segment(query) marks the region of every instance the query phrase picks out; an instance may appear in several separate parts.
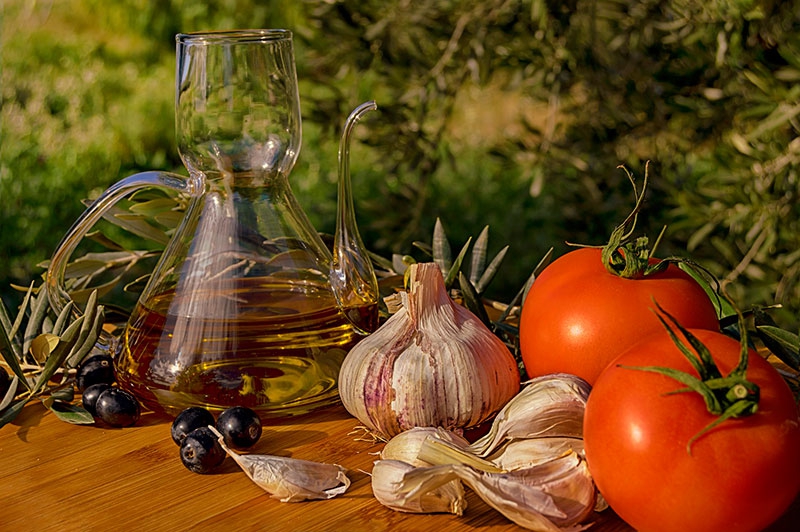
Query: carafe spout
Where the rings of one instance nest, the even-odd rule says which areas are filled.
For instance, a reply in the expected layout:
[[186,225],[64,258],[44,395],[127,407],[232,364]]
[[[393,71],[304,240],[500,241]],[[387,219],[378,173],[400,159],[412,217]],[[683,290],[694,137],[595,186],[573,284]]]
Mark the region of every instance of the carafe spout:
[[349,161],[350,141],[353,128],[359,119],[369,111],[377,109],[375,101],[369,101],[360,105],[350,113],[346,121],[340,143],[338,156],[339,162],[337,218],[330,279],[333,291],[340,308],[358,331],[366,334],[373,331],[377,326],[376,311],[379,295],[378,284],[371,261],[358,231],[352,195]]

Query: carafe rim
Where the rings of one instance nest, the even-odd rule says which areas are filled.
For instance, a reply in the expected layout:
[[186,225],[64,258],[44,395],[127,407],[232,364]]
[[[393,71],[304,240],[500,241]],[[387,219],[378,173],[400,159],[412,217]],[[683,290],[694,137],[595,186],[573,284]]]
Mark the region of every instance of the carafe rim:
[[180,44],[213,45],[225,42],[232,43],[265,42],[288,40],[292,39],[292,34],[291,30],[285,29],[231,29],[229,30],[215,30],[180,33],[176,35],[176,41]]

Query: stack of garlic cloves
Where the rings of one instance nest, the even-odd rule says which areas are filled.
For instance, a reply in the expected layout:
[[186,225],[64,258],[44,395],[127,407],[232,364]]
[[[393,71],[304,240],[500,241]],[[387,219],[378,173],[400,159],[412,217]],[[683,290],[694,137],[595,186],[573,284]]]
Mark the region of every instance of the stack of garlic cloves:
[[594,510],[597,493],[583,455],[582,426],[583,410],[589,391],[589,384],[575,376],[560,374],[540,377],[529,382],[500,412],[486,435],[471,445],[461,436],[440,428],[422,427],[411,429],[389,440],[371,472],[373,493],[382,504],[395,510],[420,513],[445,512],[461,515],[466,507],[463,485],[467,486],[489,505],[517,524],[530,530],[551,532],[584,530],[580,523]]

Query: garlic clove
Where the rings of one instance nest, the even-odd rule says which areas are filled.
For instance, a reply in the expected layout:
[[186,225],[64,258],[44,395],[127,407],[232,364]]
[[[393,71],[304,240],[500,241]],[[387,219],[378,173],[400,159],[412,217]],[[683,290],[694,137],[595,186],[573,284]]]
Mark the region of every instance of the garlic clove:
[[461,516],[467,506],[464,490],[460,481],[453,475],[443,471],[441,475],[431,474],[424,476],[425,486],[412,495],[404,492],[406,476],[416,471],[431,471],[431,467],[416,467],[400,460],[382,459],[375,462],[371,475],[372,488],[374,496],[381,504],[397,511],[416,513],[450,513]]
[[407,464],[396,469],[392,492],[396,506],[402,506],[410,501],[417,501],[436,488],[454,480],[459,479],[469,486],[481,499],[515,523],[531,530],[548,532],[579,531],[588,527],[577,524],[591,513],[595,502],[595,489],[584,460],[573,453],[540,465],[505,473],[494,473],[478,470],[463,464],[449,464],[426,467],[414,467]]
[[429,436],[434,437],[438,440],[442,440],[460,449],[466,449],[469,445],[469,441],[454,432],[432,427],[414,427],[393,437],[385,444],[380,456],[384,459],[400,460],[415,466],[426,466],[431,464],[419,458],[420,449],[425,441]]
[[226,452],[248,476],[251,480],[281,502],[296,502],[312,499],[329,499],[345,493],[351,484],[346,474],[346,469],[341,466],[285,457],[267,455],[239,454],[229,448],[225,445],[223,436],[213,427],[208,426],[218,437],[220,444]]
[[[506,473],[494,474],[470,470],[469,477],[464,475],[460,477],[467,484],[488,504],[519,525],[532,530],[553,531],[564,530],[575,531],[587,528],[578,524],[590,514],[594,507],[596,490],[585,461],[573,453],[555,460],[529,468],[520,469]],[[547,502],[542,503],[543,497]]]
[[394,314],[376,331],[359,342],[346,356],[339,375],[339,395],[346,410],[381,438],[386,439],[414,427],[422,426],[458,429],[474,427],[488,420],[518,392],[520,383],[519,372],[515,359],[505,344],[468,310],[452,301],[448,295],[440,269],[433,263],[411,264],[408,270],[408,290],[403,307]]
[[583,415],[591,386],[579,377],[568,374],[552,374],[535,378],[525,383],[521,391],[510,400],[498,413],[492,423],[489,432],[471,445],[470,450],[479,456],[486,457],[507,440],[559,436],[582,437]]
[[584,454],[584,443],[581,438],[573,437],[543,437],[537,438],[512,440],[503,445],[486,459],[505,471],[532,467],[569,454],[574,453],[583,458]]
[[477,456],[469,451],[464,447],[459,447],[435,434],[425,439],[419,449],[417,457],[419,461],[433,465],[460,464],[464,464],[479,470],[497,473],[505,471],[493,463]]

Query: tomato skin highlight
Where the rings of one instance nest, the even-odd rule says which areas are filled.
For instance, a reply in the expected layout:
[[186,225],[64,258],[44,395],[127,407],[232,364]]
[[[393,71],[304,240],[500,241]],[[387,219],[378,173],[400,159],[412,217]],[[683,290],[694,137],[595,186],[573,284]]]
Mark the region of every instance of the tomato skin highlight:
[[626,349],[650,334],[664,330],[654,313],[655,301],[687,328],[719,330],[718,318],[713,304],[701,286],[687,274],[671,263],[665,271],[639,279],[625,279],[608,272],[602,262],[600,248],[579,248],[560,257],[545,268],[533,284],[523,304],[519,329],[521,354],[526,371],[530,377],[562,372],[574,374],[592,384],[609,363]]
[[[695,392],[671,393],[684,386],[668,376],[619,366],[652,366],[671,367],[698,376],[665,332],[650,337],[624,353],[601,374],[589,396],[584,419],[584,442],[588,466],[599,490],[614,511],[637,530],[645,532],[676,531],[687,532],[700,531],[751,532],[761,531],[784,513],[800,491],[800,420],[796,403],[788,386],[778,372],[754,351],[750,351],[747,378],[761,388],[758,411],[750,416],[727,420],[694,441],[689,455],[686,443],[716,418],[707,411],[703,398]],[[704,330],[692,330],[694,334],[708,347],[722,374],[726,375],[739,362],[739,342],[722,334]]]

